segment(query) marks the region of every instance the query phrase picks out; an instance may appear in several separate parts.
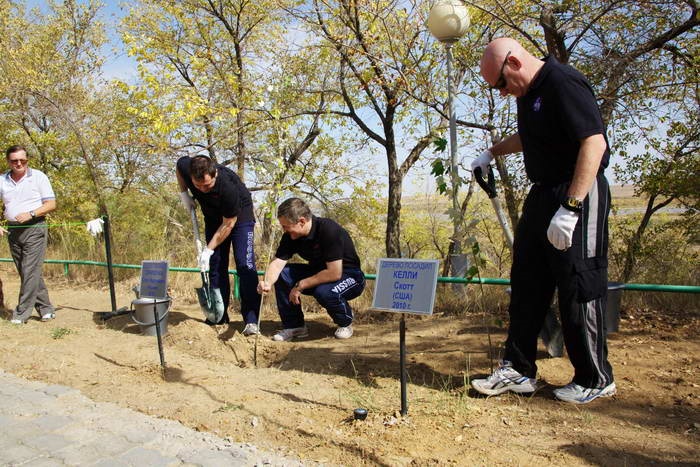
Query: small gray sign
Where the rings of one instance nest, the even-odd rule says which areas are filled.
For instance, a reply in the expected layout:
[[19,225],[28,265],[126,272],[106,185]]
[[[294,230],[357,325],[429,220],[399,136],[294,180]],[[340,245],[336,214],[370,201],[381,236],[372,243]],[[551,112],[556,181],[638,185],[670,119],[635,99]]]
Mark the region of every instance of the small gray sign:
[[168,261],[151,261],[147,260],[142,262],[139,296],[140,298],[167,299],[168,295],[167,291],[168,287],[167,279],[168,277]]
[[427,315],[431,315],[433,311],[439,264],[439,260],[427,260],[383,258],[378,260],[376,281],[372,308],[380,311],[384,311]]

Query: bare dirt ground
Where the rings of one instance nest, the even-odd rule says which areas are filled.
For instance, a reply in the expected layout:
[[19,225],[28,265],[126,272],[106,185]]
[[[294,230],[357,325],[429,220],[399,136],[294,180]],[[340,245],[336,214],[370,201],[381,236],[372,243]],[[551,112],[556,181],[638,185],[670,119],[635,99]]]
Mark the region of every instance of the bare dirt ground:
[[[699,316],[679,310],[671,316],[643,310],[624,310],[619,332],[610,336],[610,358],[616,374],[618,396],[578,407],[554,401],[551,388],[568,383],[573,372],[566,358],[539,360],[542,388],[531,397],[511,395],[483,399],[464,387],[470,378],[489,373],[488,339],[483,317],[407,316],[408,375],[408,416],[400,417],[399,350],[399,316],[359,311],[352,340],[334,340],[332,323],[325,313],[308,314],[309,338],[287,344],[269,340],[279,323],[274,309],[266,307],[257,348],[257,368],[253,362],[255,337],[242,337],[240,319],[234,312],[232,326],[206,327],[193,292],[174,296],[164,347],[166,370],[161,372],[156,338],[142,335],[140,328],[126,315],[101,323],[94,314],[111,309],[108,290],[59,278],[47,280],[58,319],[44,324],[35,317],[22,327],[0,320],[0,368],[26,378],[75,387],[96,401],[108,401],[159,417],[177,420],[188,426],[263,448],[288,448],[285,454],[328,464],[365,465],[698,465],[700,454],[700,371]],[[15,305],[19,282],[10,264],[1,268],[7,306]],[[118,306],[128,305],[134,297],[129,284],[118,284]],[[370,410],[366,421],[352,421],[352,410],[361,406]],[[491,328],[496,347],[504,340],[504,328]]]

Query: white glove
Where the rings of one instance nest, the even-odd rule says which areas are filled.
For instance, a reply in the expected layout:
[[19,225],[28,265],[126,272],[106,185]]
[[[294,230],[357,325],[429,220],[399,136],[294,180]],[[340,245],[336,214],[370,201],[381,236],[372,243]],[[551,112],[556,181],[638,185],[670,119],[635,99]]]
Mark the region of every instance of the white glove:
[[194,200],[193,199],[187,190],[180,192],[180,198],[183,205],[187,211],[189,211],[195,208]]
[[482,177],[486,177],[488,174],[488,165],[493,161],[494,157],[490,150],[487,149],[480,154],[477,158],[472,161],[471,165],[472,173],[477,167],[481,167],[481,171]]
[[215,251],[208,248],[206,246],[201,252],[198,259],[198,263],[199,267],[202,272],[208,272],[210,267],[209,265],[210,259],[214,252]]
[[87,222],[86,226],[89,233],[94,237],[103,232],[104,219],[100,218],[95,219]]
[[547,233],[548,241],[557,249],[562,251],[568,249],[572,244],[572,239],[573,233],[580,217],[579,213],[574,212],[564,208],[565,207],[560,207],[551,220]]

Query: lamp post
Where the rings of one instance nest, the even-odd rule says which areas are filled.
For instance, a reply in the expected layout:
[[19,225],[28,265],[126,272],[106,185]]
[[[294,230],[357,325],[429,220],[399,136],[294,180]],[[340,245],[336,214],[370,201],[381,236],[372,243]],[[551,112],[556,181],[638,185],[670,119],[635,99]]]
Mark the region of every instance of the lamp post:
[[[456,217],[459,210],[458,190],[459,184],[459,176],[457,166],[456,114],[454,103],[454,87],[452,65],[452,47],[467,31],[470,22],[468,10],[462,0],[440,0],[430,9],[427,25],[432,35],[445,45],[448,83],[449,136],[451,182],[452,190],[452,198],[454,246],[453,250],[454,258],[462,252],[458,236],[460,220]],[[452,267],[453,272],[458,272],[456,266],[453,262]]]

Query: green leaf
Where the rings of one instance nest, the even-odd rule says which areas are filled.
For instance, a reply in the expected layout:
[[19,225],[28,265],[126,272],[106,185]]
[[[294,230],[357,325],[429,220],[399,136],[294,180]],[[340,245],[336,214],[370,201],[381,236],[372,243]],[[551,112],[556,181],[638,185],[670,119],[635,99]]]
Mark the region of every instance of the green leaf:
[[435,147],[433,152],[443,152],[446,150],[447,146],[447,140],[444,138],[438,138],[432,141]]
[[441,159],[437,159],[432,163],[431,168],[431,175],[433,175],[437,177],[440,176],[444,175],[445,171],[445,167],[443,162]]

